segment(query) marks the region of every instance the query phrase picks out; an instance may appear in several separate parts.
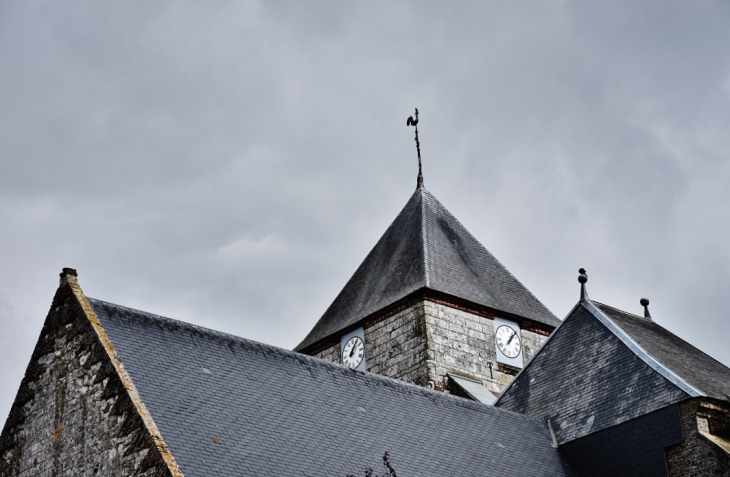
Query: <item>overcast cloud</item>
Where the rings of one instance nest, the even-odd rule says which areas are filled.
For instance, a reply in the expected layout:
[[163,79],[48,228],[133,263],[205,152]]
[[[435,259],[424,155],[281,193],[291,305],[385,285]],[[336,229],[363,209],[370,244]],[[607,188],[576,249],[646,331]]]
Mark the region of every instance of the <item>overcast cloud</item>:
[[730,2],[626,1],[598,2],[547,0],[530,2],[41,2],[1,2],[0,10],[0,425],[6,418],[53,297],[61,267],[76,267],[86,295],[288,348],[295,346],[307,333],[411,195],[417,171],[412,128],[406,128],[405,119],[418,107],[426,187],[556,315],[563,318],[578,299],[577,268],[587,268],[591,298],[640,314],[639,298],[649,296],[654,320],[730,366]]

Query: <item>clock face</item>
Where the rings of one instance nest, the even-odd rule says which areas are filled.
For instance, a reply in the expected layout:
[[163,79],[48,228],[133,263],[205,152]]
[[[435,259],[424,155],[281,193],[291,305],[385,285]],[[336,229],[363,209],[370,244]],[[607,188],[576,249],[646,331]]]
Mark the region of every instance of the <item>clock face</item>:
[[520,354],[521,346],[520,338],[514,329],[506,325],[502,325],[496,330],[495,339],[497,345],[500,351],[508,358],[515,358]]
[[342,363],[352,369],[354,369],[358,367],[362,361],[364,356],[364,343],[360,337],[353,337],[347,341],[342,350]]

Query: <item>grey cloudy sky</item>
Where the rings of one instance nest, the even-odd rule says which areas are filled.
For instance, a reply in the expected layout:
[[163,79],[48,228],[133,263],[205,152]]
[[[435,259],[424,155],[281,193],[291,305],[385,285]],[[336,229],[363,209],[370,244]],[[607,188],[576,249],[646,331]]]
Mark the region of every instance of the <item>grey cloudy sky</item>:
[[0,11],[0,424],[7,416],[64,266],[78,268],[82,287],[89,296],[199,324],[290,349],[303,338],[403,206],[415,187],[416,163],[413,137],[404,120],[419,107],[426,187],[556,315],[563,317],[578,299],[577,268],[588,268],[590,297],[639,314],[639,297],[649,296],[656,321],[730,366],[730,3],[723,1],[589,1],[547,0],[529,2],[482,1],[478,2],[1,2]]

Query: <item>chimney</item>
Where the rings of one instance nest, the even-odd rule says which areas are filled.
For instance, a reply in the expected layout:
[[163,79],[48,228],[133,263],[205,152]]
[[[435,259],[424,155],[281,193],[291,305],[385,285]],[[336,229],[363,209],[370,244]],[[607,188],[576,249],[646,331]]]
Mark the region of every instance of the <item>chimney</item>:
[[78,284],[77,277],[78,275],[76,270],[71,268],[64,268],[60,274],[60,285],[69,284],[76,285]]

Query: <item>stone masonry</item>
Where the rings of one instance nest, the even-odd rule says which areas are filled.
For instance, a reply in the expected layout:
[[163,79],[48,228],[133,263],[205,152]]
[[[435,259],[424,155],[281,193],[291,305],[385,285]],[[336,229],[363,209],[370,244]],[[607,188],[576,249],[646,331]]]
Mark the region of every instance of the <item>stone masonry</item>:
[[697,477],[730,477],[730,409],[726,403],[701,399],[689,400],[680,406],[680,411],[684,441],[678,444],[665,449],[668,475],[672,477],[692,476]]
[[[482,316],[430,300],[425,299],[384,319],[364,324],[367,367],[368,371],[390,377],[443,390],[448,390],[447,373],[452,373],[483,382],[496,396],[514,377],[514,370],[504,370],[497,364],[494,336],[493,316]],[[547,338],[547,333],[542,334],[524,329],[521,332],[525,365]],[[334,362],[340,362],[339,342],[319,351],[315,356]]]
[[5,426],[0,443],[0,476],[94,476],[98,475],[162,477],[172,476],[119,376],[71,287],[62,285],[57,293],[13,407]]
[[[368,371],[389,377],[402,380],[421,385],[427,385],[428,377],[427,360],[428,360],[424,310],[421,302],[397,312],[384,319],[369,324],[364,327],[365,335],[365,354]],[[336,343],[314,355],[318,357],[333,362],[340,362],[340,344]]]
[[[458,374],[484,383],[493,394],[499,394],[514,377],[514,370],[501,370],[497,362],[493,316],[482,316],[428,300],[424,304],[429,354],[429,379],[434,382],[437,389],[445,389],[448,385],[446,373]],[[546,339],[545,335],[522,329],[521,334],[525,365]]]

